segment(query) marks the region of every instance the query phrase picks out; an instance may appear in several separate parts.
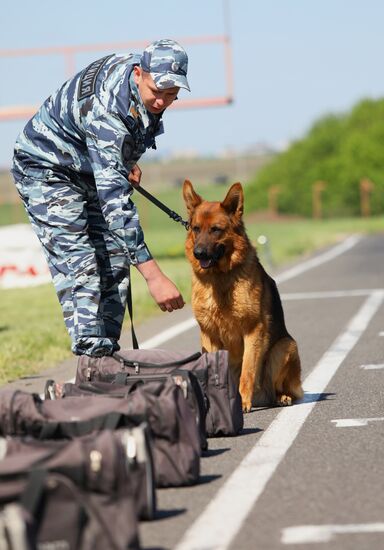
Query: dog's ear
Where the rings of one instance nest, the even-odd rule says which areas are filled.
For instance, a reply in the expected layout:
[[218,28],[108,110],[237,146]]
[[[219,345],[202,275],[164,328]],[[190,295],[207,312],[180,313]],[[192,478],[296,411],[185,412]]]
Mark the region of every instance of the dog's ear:
[[221,205],[230,215],[235,215],[239,218],[241,218],[243,214],[244,200],[242,185],[240,183],[236,183],[231,186],[225,198],[221,203]]
[[203,200],[201,196],[196,193],[193,187],[191,182],[189,180],[185,180],[183,186],[183,195],[186,206],[189,213],[193,212],[196,207],[201,204]]

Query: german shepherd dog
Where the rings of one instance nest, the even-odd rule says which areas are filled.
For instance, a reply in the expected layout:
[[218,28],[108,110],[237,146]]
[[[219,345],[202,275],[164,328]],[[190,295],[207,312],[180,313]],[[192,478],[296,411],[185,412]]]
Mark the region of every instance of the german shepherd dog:
[[190,181],[186,180],[183,186],[183,194],[189,217],[189,227],[185,248],[187,257],[192,267],[192,308],[201,330],[201,342],[203,351],[228,350],[231,371],[239,386],[244,412],[249,412],[252,406],[279,404],[289,405],[304,394],[301,385],[301,367],[297,344],[287,331],[281,301],[275,282],[265,271],[259,261],[256,250],[252,245],[245,231],[243,220],[244,192],[240,183],[233,184],[222,202],[208,202],[196,193]]

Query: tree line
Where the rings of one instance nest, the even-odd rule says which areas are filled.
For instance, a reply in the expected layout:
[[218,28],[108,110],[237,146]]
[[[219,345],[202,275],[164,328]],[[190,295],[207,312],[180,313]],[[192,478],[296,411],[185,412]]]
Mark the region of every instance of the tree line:
[[275,156],[255,177],[246,188],[248,210],[264,210],[268,208],[280,213],[320,217],[330,217],[368,215],[379,215],[384,213],[384,99],[368,99],[360,102],[348,113],[339,115],[327,115],[316,122],[304,138],[295,142],[285,151]]

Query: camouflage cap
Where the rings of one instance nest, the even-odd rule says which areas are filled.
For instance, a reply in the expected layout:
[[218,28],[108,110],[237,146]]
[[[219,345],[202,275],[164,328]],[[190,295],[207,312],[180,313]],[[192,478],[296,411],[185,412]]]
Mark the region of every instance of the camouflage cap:
[[170,88],[175,86],[186,89],[190,91],[189,85],[187,80],[188,58],[187,54],[183,48],[175,41],[170,39],[161,39],[150,44],[143,52],[140,63],[142,69],[151,74],[157,88],[161,90]]

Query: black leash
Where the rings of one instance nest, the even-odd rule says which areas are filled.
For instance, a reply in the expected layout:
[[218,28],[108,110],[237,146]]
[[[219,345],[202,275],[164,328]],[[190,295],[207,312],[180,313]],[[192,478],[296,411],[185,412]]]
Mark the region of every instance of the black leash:
[[189,222],[182,219],[182,217],[175,212],[170,209],[164,204],[145,189],[139,185],[139,186],[133,188],[141,194],[154,204],[164,212],[172,219],[177,222],[182,224],[187,231],[189,228]]
[[133,310],[132,301],[131,280],[131,276],[129,282],[129,283],[127,291],[127,308],[129,313],[131,324],[131,333],[132,345],[133,349],[139,349],[139,346],[137,338],[135,333],[133,321]]
[[[145,197],[169,216],[173,220],[177,222],[182,224],[187,231],[189,228],[189,222],[182,219],[182,217],[175,212],[170,209],[164,204],[141,186],[136,186],[133,188]],[[130,278],[127,296],[127,306],[131,322],[131,333],[132,343],[133,349],[139,349],[138,341],[135,332],[133,322],[133,308],[132,301],[131,280],[131,276]]]

